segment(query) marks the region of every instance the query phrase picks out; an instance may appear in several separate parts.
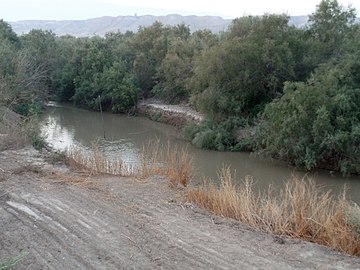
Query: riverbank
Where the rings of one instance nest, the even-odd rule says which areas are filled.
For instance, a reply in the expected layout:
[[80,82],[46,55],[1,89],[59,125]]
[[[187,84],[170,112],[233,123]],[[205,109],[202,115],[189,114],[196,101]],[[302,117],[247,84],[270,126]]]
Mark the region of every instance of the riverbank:
[[60,164],[53,165],[46,161],[46,156],[31,148],[25,148],[18,150],[0,151],[0,222],[2,226],[0,257],[1,262],[25,252],[29,253],[18,265],[19,269],[167,269],[354,269],[360,268],[360,259],[335,252],[325,247],[303,241],[271,236],[254,230],[231,219],[226,219],[209,213],[183,201],[184,189],[169,189],[168,180],[162,177],[152,177],[142,180],[138,180],[128,177],[117,177],[75,172]]
[[205,116],[191,108],[187,105],[172,105],[164,104],[160,101],[155,99],[149,99],[139,102],[137,108],[137,112],[144,115],[148,116],[150,119],[172,125],[177,127],[181,127],[185,124],[190,122],[194,123],[198,123],[202,122],[205,118]]
[[[164,123],[169,124],[178,128],[182,128],[187,124],[199,124],[205,120],[205,115],[201,113],[196,111],[186,104],[172,105],[165,104],[161,101],[156,99],[151,98],[151,99],[142,100],[137,106],[137,111],[139,114],[147,116],[151,120]],[[255,127],[248,127],[246,128],[238,128],[233,131],[233,135],[237,142],[239,142],[244,139],[254,136],[255,132]]]

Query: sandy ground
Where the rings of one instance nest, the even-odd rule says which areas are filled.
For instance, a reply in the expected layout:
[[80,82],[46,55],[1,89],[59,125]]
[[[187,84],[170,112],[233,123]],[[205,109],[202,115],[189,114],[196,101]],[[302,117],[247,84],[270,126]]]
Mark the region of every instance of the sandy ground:
[[216,216],[182,201],[184,190],[170,189],[165,179],[155,177],[143,181],[127,178],[104,176],[93,176],[71,172],[65,167],[48,165],[36,151],[30,148],[20,150],[0,152],[0,263],[25,251],[29,254],[17,265],[16,269],[360,269],[360,258],[343,255],[321,246],[296,240],[275,237],[258,232],[234,221]]

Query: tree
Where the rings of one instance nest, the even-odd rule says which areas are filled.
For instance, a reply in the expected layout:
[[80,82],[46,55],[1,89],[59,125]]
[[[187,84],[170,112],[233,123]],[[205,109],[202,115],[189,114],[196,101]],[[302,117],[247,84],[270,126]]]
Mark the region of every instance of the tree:
[[360,172],[360,67],[360,55],[358,51],[346,55],[339,64],[329,63],[319,68],[307,82],[290,82],[286,83],[283,96],[267,105],[256,138],[256,147],[258,151],[264,151],[272,156],[285,160],[300,167],[305,167],[306,169],[323,168],[340,171],[345,174]]
[[340,5],[337,0],[322,0],[313,14],[309,16],[309,20],[310,26],[308,30],[309,33],[314,42],[313,47],[315,51],[313,55],[320,63],[325,62],[332,57],[339,58],[344,54],[344,46],[349,39],[351,39],[353,32],[353,27],[356,17],[355,9],[350,7],[346,8]]
[[159,66],[166,53],[167,49],[167,43],[165,35],[164,36],[165,29],[160,22],[155,22],[152,26],[144,28],[141,27],[133,40],[131,44],[133,52],[135,56],[133,66],[133,70],[136,77],[138,81],[140,87],[145,96],[147,96],[156,83],[154,79],[156,72],[157,66]]
[[18,37],[14,31],[13,32],[11,25],[6,22],[2,19],[0,19],[0,40],[7,40],[12,44],[19,48],[20,44],[19,38]]
[[175,27],[171,28],[172,34],[169,38],[169,41],[167,53],[158,68],[155,76],[157,83],[153,88],[152,93],[166,102],[175,103],[188,99],[189,93],[186,86],[188,78],[192,76],[192,65],[191,61],[194,53],[194,49],[188,41],[190,36],[190,28],[180,25]]
[[34,29],[29,32],[28,34],[21,36],[22,49],[22,53],[26,54],[27,59],[31,62],[32,65],[42,70],[44,78],[42,87],[44,88],[46,92],[54,91],[55,89],[54,77],[58,58],[56,54],[56,47],[55,34],[50,31],[46,31]]
[[56,45],[57,64],[54,73],[54,82],[55,88],[52,94],[61,101],[69,101],[73,96],[75,92],[75,85],[74,80],[78,74],[79,68],[79,61],[77,53],[78,48],[81,46],[81,40],[71,36],[63,36],[57,38],[56,41],[57,47]]
[[214,115],[221,119],[231,116],[255,116],[263,107],[265,103],[270,101],[282,93],[283,82],[294,78],[294,59],[287,39],[293,28],[288,25],[288,17],[283,15],[265,15],[261,17],[246,17],[235,20],[226,37],[219,45],[203,51],[201,57],[197,59],[194,69],[194,75],[191,81],[192,95],[192,103],[200,110],[210,115]]
[[39,113],[41,109],[41,102],[47,98],[47,88],[44,86],[47,79],[43,66],[33,61],[32,60],[23,44],[20,44],[20,41],[9,25],[1,20],[0,25],[0,101],[3,104],[10,107],[22,115],[29,115]]

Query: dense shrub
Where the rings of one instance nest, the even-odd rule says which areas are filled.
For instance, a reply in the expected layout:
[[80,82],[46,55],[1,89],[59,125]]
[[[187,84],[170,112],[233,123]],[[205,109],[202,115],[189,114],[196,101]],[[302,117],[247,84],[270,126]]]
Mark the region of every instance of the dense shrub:
[[238,143],[235,136],[234,129],[245,126],[247,122],[247,120],[235,117],[231,117],[226,120],[220,123],[209,119],[199,124],[189,124],[184,127],[183,132],[186,139],[192,142],[196,147],[206,149],[223,151],[228,150],[235,150]]
[[345,174],[352,173],[360,173],[360,61],[360,54],[352,54],[336,65],[328,64],[318,69],[308,82],[290,82],[285,85],[283,97],[267,105],[263,115],[263,120],[259,126],[256,141],[256,146],[258,150],[264,151],[275,157],[285,160],[308,169],[319,167],[338,170]]
[[190,102],[199,110],[207,114],[223,117],[248,115],[255,116],[263,109],[265,104],[281,94],[284,81],[293,79],[295,63],[291,48],[288,41],[296,32],[294,27],[289,26],[287,15],[265,15],[260,17],[247,16],[234,20],[232,25],[225,38],[220,44],[202,52],[201,56],[196,59],[194,67],[194,75],[189,84],[192,94]]

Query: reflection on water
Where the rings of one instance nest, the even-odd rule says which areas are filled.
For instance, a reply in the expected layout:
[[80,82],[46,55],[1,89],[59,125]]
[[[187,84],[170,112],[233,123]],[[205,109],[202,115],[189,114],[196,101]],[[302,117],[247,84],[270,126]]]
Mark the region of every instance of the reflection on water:
[[[42,133],[46,135],[47,141],[56,149],[64,150],[69,144],[87,148],[91,147],[92,142],[97,141],[100,149],[109,157],[119,157],[127,163],[135,163],[142,148],[149,140],[159,140],[160,144],[175,144],[181,147],[186,147],[193,158],[196,172],[196,178],[199,179],[203,176],[216,178],[218,169],[224,164],[229,165],[235,170],[238,179],[242,179],[247,175],[252,175],[257,186],[263,189],[267,188],[270,183],[279,188],[284,181],[288,180],[292,174],[302,177],[307,173],[296,171],[290,167],[278,163],[260,159],[246,153],[217,152],[198,149],[182,140],[178,130],[168,125],[151,121],[143,117],[129,117],[122,115],[104,113],[104,123],[106,140],[102,139],[104,135],[100,113],[80,109],[67,105],[58,105],[54,102],[43,116],[41,128]],[[354,201],[360,202],[360,176],[345,178],[338,176],[332,176],[327,172],[317,171],[314,176],[318,182],[338,193],[345,183],[349,188],[349,194]]]
[[59,120],[60,116],[58,115],[53,115],[49,114],[44,120],[43,118],[41,129],[41,133],[46,136],[47,140],[51,145],[53,147],[56,149],[64,150],[66,147],[74,143],[76,143],[74,139],[74,130],[73,128],[61,126]]

